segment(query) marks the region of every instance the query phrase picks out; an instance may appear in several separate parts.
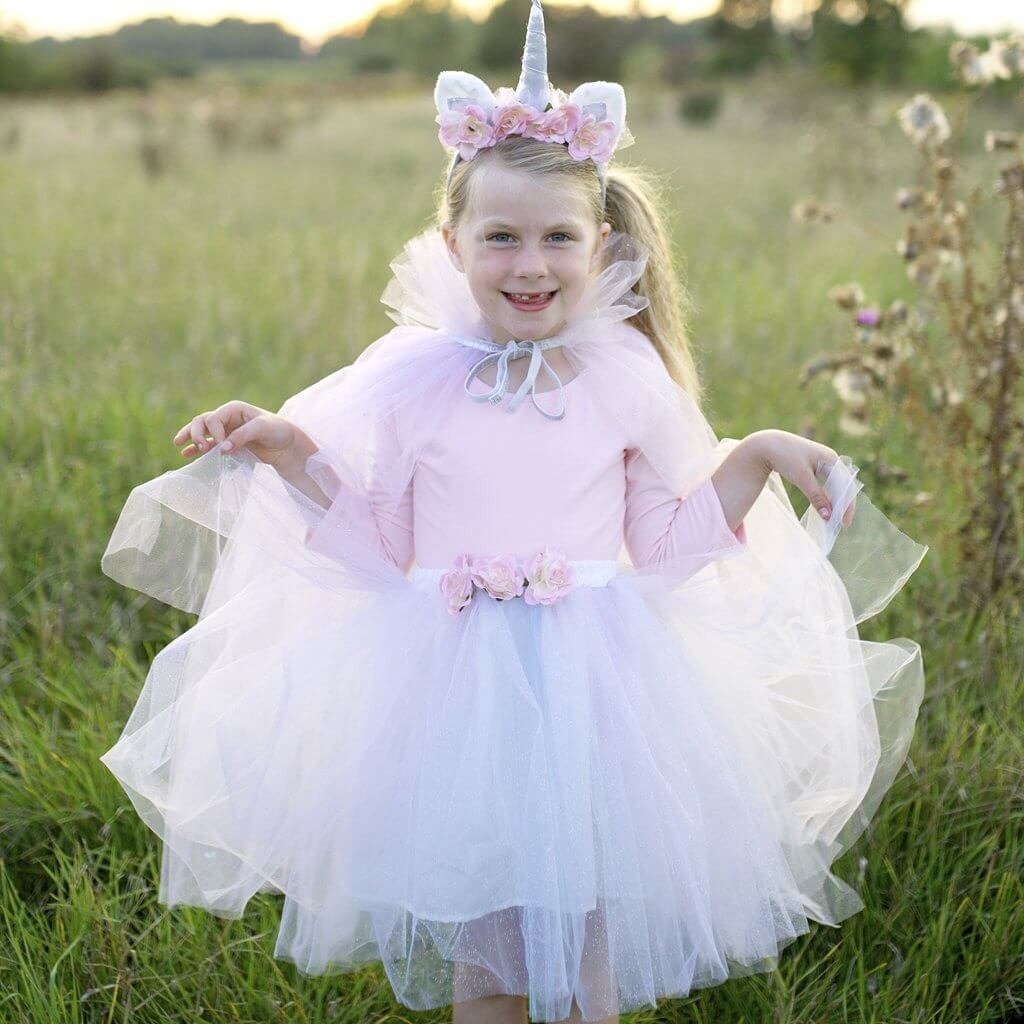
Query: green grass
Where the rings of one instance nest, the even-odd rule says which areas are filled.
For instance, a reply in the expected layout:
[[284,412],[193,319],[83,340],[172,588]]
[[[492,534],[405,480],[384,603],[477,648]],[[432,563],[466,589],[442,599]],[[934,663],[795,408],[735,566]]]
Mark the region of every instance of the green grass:
[[[0,156],[0,419],[3,440],[0,638],[0,1020],[14,1024],[414,1020],[447,1021],[451,1010],[418,1015],[397,1005],[379,968],[310,981],[271,956],[279,906],[269,894],[255,897],[244,920],[229,923],[193,909],[168,910],[156,902],[160,849],[98,757],[118,735],[156,651],[192,620],[110,582],[99,571],[99,557],[130,487],[180,462],[169,438],[194,412],[234,396],[275,408],[288,396],[346,362],[391,326],[378,301],[401,243],[426,225],[443,163],[429,96],[353,104],[324,98],[281,149],[217,150],[190,116],[193,84],[151,98],[160,124],[181,113],[175,161],[164,178],[149,180],[137,159],[133,98],[16,104],[3,115],[21,125],[21,144]],[[951,599],[957,571],[950,536],[956,496],[928,473],[906,428],[891,422],[879,453],[912,472],[904,487],[867,482],[872,499],[932,552],[890,608],[862,628],[867,639],[912,636],[924,647],[927,694],[909,760],[868,832],[836,868],[862,892],[868,907],[837,930],[820,927],[785,950],[779,973],[735,980],[630,1019],[705,1022],[817,1021],[951,1022],[1013,1020],[1024,1014],[1024,846],[1021,825],[1021,649],[992,619],[969,629]],[[679,124],[670,97],[630,118],[638,143],[622,155],[670,174],[672,223],[698,309],[692,325],[717,433],[735,438],[764,427],[808,431],[859,462],[876,446],[835,433],[836,406],[826,388],[795,389],[800,362],[839,339],[843,321],[824,296],[831,284],[854,279],[883,302],[912,293],[897,259],[870,234],[848,221],[810,229],[789,223],[789,206],[810,192],[848,204],[893,242],[897,231],[891,193],[910,179],[910,152],[891,119],[878,130],[836,96],[814,96],[797,83],[762,83],[726,94],[721,119],[705,129]],[[880,96],[874,109],[891,116],[902,97]],[[929,504],[910,501],[918,490],[935,496]]]

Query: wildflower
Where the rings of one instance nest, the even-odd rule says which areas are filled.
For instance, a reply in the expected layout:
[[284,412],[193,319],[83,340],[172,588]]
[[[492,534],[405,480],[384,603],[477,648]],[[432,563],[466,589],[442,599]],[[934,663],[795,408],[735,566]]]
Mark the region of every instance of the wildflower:
[[952,44],[949,51],[949,58],[952,65],[954,75],[963,83],[969,85],[987,84],[993,77],[992,59],[981,55],[975,45],[962,41],[957,41]]
[[989,46],[990,65],[994,76],[1003,79],[1008,79],[1018,75],[1024,75],[1024,36],[1013,36],[1005,40],[993,40]]
[[913,187],[904,187],[899,189],[896,196],[897,206],[901,209],[909,209],[916,205],[920,200],[922,195],[922,191],[920,187],[915,186]]
[[868,326],[873,327],[879,324],[881,317],[880,310],[876,307],[866,307],[858,312],[856,318],[856,323],[861,326]]
[[919,246],[917,242],[909,238],[900,238],[896,244],[896,250],[899,255],[906,260],[911,260],[916,258],[919,253]]
[[795,203],[790,211],[792,219],[797,223],[806,224],[820,222],[826,223],[832,221],[836,213],[835,207],[830,204],[823,203],[813,198],[808,198]]
[[846,410],[840,417],[838,424],[840,431],[850,436],[857,437],[862,437],[871,433],[871,428],[867,423],[862,412],[858,410]]
[[1014,193],[1024,193],[1024,164],[1017,163],[1003,169],[994,186],[995,193],[999,196],[1008,196]]
[[872,383],[870,375],[859,367],[842,366],[833,374],[832,383],[834,389],[846,406],[860,407],[864,405]]
[[908,265],[907,272],[909,278],[921,287],[928,288],[934,284],[938,277],[939,268],[937,259],[934,255],[926,253],[915,259]]
[[1020,146],[1020,137],[1019,133],[1004,131],[987,131],[985,137],[985,148],[987,152],[993,152],[997,150],[1017,150]]
[[900,108],[898,115],[901,127],[916,145],[938,145],[950,137],[950,128],[943,110],[929,95],[922,93],[917,95]]
[[905,302],[901,300],[895,300],[889,307],[885,314],[888,321],[892,323],[898,323],[906,321],[908,314],[908,308]]
[[856,283],[836,286],[829,290],[828,297],[842,309],[852,310],[864,302],[864,293],[860,285]]

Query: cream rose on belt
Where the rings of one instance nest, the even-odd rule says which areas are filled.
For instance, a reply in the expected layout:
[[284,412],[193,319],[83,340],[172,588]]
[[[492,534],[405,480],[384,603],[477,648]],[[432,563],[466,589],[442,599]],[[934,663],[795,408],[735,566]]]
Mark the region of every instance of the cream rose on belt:
[[476,556],[466,553],[460,554],[455,560],[454,566],[440,577],[439,587],[449,612],[455,616],[471,602],[475,588],[483,590],[494,600],[507,600],[521,595],[528,605],[552,604],[570,592],[577,584],[576,569],[561,550],[546,547],[524,565],[514,555]]

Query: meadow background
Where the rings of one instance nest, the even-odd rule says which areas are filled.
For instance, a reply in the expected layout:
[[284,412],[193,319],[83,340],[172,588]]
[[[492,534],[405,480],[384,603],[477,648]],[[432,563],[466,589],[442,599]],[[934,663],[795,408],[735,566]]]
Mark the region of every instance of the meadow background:
[[[290,395],[347,362],[392,326],[378,300],[403,242],[429,224],[444,168],[429,88],[365,91],[267,79],[254,86],[217,76],[161,83],[144,96],[116,89],[102,95],[11,98],[0,114],[0,405],[2,529],[0,540],[0,1020],[7,1022],[191,1022],[448,1021],[450,1009],[419,1015],[396,1005],[380,969],[310,980],[271,957],[280,897],[257,895],[240,922],[156,904],[160,848],[98,758],[119,735],[154,654],[193,620],[105,579],[100,555],[131,487],[181,463],[170,437],[193,414],[236,396],[275,410]],[[709,391],[708,414],[720,437],[738,437],[768,426],[812,434],[858,462],[879,455],[909,471],[905,481],[864,478],[872,499],[908,534],[932,550],[887,611],[861,626],[866,638],[914,637],[924,648],[926,696],[909,760],[866,834],[836,869],[863,894],[867,907],[837,930],[819,926],[786,949],[778,974],[734,980],[627,1018],[634,1021],[783,1022],[879,1021],[894,1024],[1024,1020],[1024,829],[1022,825],[1022,647],[1010,624],[969,618],[956,603],[948,481],[920,460],[919,444],[898,416],[883,420],[877,437],[847,437],[838,431],[836,395],[825,385],[796,388],[800,364],[839,338],[848,323],[826,296],[833,284],[854,279],[887,302],[913,292],[892,244],[895,190],[911,176],[913,153],[895,120],[905,90],[832,87],[795,69],[767,69],[724,89],[717,117],[703,124],[680,119],[674,91],[626,84],[636,145],[619,156],[665,175],[672,228],[696,308],[691,329]],[[979,139],[1020,109],[980,106],[963,149],[981,182],[991,175]],[[807,194],[840,202],[858,216],[810,226],[794,223],[790,207]]]

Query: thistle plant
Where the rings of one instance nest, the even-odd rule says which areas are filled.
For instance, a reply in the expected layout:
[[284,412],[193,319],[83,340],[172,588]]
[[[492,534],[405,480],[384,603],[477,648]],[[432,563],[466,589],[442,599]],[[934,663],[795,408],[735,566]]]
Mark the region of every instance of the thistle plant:
[[[952,128],[941,105],[927,94],[917,94],[898,110],[899,125],[917,152],[917,182],[897,189],[894,203],[903,216],[902,230],[894,246],[916,291],[912,298],[885,304],[869,300],[857,282],[832,287],[828,297],[849,316],[853,343],[811,359],[801,370],[800,387],[819,375],[830,381],[842,405],[839,428],[850,436],[866,438],[877,434],[874,415],[882,401],[889,403],[915,428],[923,460],[933,463],[954,488],[958,520],[955,525],[962,584],[959,598],[980,607],[999,597],[1011,597],[1018,606],[1024,591],[1020,550],[1024,528],[1024,387],[1021,370],[1024,332],[1024,134],[1017,130],[988,131],[984,149],[997,164],[991,185],[965,185],[965,168],[955,155],[969,114],[982,91],[998,82],[1020,83],[1016,104],[1024,105],[1024,35],[992,41],[985,53],[966,41],[954,42],[949,54],[953,78],[963,89],[961,114]],[[827,222],[839,215],[836,207],[806,198],[791,209],[794,219],[802,223]],[[995,206],[999,247],[979,245],[978,222],[990,219]],[[908,475],[897,467],[881,467],[899,478]]]

